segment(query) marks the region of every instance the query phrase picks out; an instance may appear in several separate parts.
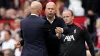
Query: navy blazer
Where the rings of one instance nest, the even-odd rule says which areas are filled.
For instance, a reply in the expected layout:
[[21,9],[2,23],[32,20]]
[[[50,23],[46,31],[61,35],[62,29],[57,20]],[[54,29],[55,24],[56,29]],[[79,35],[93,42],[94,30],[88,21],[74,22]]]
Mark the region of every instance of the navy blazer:
[[45,20],[40,18],[40,17],[33,15],[31,15],[27,17],[21,21],[21,28],[24,41],[24,43],[21,56],[47,56],[47,53],[44,39],[44,26]]

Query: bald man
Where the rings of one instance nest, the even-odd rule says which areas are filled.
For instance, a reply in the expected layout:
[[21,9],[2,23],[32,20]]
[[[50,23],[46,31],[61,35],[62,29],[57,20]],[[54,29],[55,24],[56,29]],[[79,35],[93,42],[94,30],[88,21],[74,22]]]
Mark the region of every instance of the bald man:
[[31,3],[31,15],[27,17],[21,21],[21,30],[24,41],[24,43],[21,56],[47,56],[47,53],[44,39],[44,26],[45,20],[40,18],[39,16],[41,12],[42,8],[42,6],[40,2],[34,1]]
[[47,28],[50,28],[48,29],[49,33],[48,37],[46,37],[47,39],[46,38],[46,43],[48,54],[50,56],[58,56],[59,51],[60,41],[56,36],[56,35],[55,31],[56,27],[63,27],[64,26],[64,22],[62,18],[56,16],[56,7],[55,3],[51,2],[48,2],[46,5],[45,14],[47,15],[43,18],[46,20],[46,24],[45,24]]

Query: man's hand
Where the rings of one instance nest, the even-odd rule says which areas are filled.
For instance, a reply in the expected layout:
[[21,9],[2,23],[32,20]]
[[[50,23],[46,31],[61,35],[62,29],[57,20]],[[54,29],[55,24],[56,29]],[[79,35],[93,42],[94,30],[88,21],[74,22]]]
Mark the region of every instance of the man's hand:
[[60,27],[56,27],[55,32],[57,33],[61,33],[59,34],[63,33],[63,29]]
[[59,38],[57,39],[61,39],[61,35],[62,34],[58,33],[55,35]]
[[61,39],[61,35],[63,31],[64,30],[60,27],[56,27],[55,31],[56,33],[56,37],[57,35],[58,39]]

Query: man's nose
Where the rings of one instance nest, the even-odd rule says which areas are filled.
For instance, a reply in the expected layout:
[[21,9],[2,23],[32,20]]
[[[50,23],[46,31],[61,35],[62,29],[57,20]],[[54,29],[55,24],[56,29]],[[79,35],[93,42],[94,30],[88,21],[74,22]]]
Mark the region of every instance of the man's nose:
[[52,12],[51,8],[50,11],[51,12]]

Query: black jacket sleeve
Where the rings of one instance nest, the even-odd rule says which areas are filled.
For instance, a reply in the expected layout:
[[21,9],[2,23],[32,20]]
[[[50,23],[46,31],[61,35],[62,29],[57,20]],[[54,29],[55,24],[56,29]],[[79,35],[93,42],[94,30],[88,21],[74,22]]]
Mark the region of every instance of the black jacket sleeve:
[[[65,23],[63,19],[59,17],[58,16],[59,20],[59,23],[58,21],[59,27],[63,28],[65,25]],[[57,36],[51,33],[53,32],[49,31],[49,35],[51,39],[59,40]],[[67,30],[66,26],[64,30],[66,31]]]
[[58,36],[57,38],[56,33],[55,35],[51,33],[53,32],[49,31],[48,35],[48,39],[58,40]]
[[63,34],[67,34],[69,31],[68,27],[66,26],[64,27],[63,28]]
[[90,52],[92,56],[95,56],[94,47],[93,48],[92,40],[91,40],[88,32],[84,26],[84,31],[83,32],[85,41],[86,41],[89,48]]
[[66,36],[67,35],[62,34],[61,37],[61,41],[62,43],[66,41],[64,40]]

